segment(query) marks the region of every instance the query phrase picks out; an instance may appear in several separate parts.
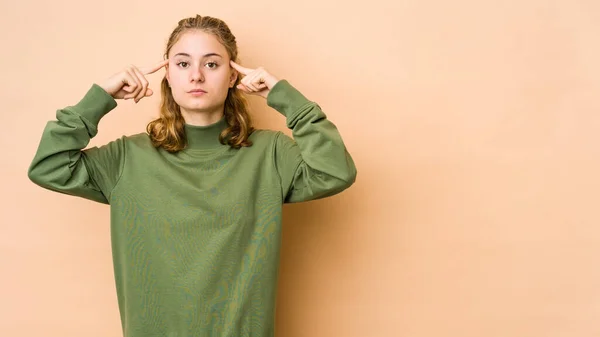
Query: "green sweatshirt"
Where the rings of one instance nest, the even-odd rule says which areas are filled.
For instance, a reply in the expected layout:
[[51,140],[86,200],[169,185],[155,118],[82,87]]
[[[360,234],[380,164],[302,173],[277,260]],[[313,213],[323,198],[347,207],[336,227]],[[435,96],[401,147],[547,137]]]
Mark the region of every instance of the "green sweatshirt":
[[184,126],[189,146],[176,154],[154,148],[147,133],[125,136],[98,147],[85,148],[96,134],[101,118],[117,106],[116,101],[95,83],[77,104],[57,110],[56,120],[48,121],[27,174],[32,182],[49,190],[85,198],[110,205],[112,254],[120,315],[124,337],[270,337],[274,335],[275,304],[281,236],[282,207],[284,203],[321,199],[343,191],[355,182],[356,168],[336,128],[316,103],[309,100],[286,80],[281,80],[270,90],[266,104],[285,116],[293,138],[279,131],[257,130],[250,136],[253,146],[236,149],[219,143],[218,134],[227,126],[224,119],[209,126]]

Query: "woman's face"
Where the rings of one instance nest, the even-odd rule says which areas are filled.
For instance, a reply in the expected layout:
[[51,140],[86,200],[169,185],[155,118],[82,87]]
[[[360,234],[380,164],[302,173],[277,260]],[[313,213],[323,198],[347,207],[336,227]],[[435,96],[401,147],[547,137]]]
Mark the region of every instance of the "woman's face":
[[191,30],[182,34],[179,39],[170,50],[168,57],[169,61],[166,74],[175,102],[180,106],[183,113],[194,113],[201,112],[218,113],[222,112],[229,88],[233,87],[238,74],[230,65],[230,59],[226,49],[217,39],[214,35],[198,30]]

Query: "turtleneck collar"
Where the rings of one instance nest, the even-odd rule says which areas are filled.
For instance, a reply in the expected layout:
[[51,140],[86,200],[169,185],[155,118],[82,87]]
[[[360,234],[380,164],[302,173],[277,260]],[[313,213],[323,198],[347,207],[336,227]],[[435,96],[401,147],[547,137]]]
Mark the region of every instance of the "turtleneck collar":
[[212,149],[225,146],[219,142],[219,135],[224,129],[228,127],[225,117],[222,117],[218,122],[204,126],[198,126],[189,124],[185,124],[185,131],[188,145],[187,146],[188,149]]

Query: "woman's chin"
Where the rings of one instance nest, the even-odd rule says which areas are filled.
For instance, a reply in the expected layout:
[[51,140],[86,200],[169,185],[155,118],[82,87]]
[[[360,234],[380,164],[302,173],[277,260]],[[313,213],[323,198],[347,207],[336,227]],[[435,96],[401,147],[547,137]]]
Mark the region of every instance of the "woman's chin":
[[218,106],[206,104],[199,102],[194,104],[179,105],[181,106],[181,110],[190,113],[210,113],[219,112],[223,110],[223,106],[221,104],[221,108],[220,110]]

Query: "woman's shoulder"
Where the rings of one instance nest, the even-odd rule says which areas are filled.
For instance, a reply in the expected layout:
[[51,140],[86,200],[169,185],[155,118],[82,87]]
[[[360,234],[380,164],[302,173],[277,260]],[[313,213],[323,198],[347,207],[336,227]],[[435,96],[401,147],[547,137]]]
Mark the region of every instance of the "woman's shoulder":
[[254,144],[261,144],[267,146],[272,145],[281,140],[281,138],[291,138],[283,132],[278,130],[267,129],[263,129],[257,128],[252,133],[249,138]]
[[135,133],[124,136],[124,138],[128,141],[136,143],[141,143],[150,142],[150,137],[148,133],[144,132],[138,132],[140,133]]
[[140,149],[153,148],[152,143],[150,138],[148,134],[143,132],[138,132],[140,133],[126,134],[121,136],[108,143],[107,146],[112,144],[126,148],[135,148]]

